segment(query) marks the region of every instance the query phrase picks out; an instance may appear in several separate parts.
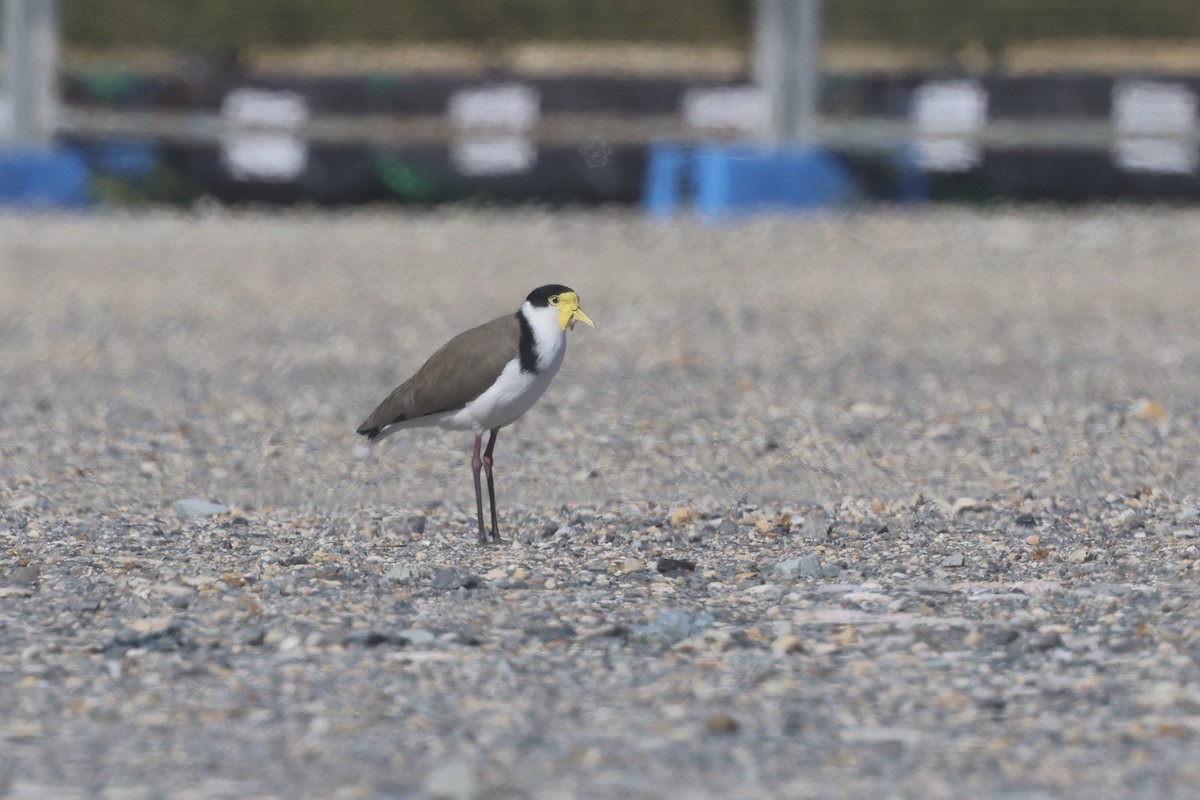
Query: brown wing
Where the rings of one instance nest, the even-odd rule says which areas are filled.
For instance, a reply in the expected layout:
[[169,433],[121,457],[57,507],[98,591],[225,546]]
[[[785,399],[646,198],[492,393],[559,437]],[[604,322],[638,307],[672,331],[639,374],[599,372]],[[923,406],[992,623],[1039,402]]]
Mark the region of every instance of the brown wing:
[[437,413],[460,409],[484,392],[495,381],[509,361],[516,357],[519,349],[520,327],[515,315],[508,315],[459,334],[431,356],[425,364],[407,381],[395,389],[358,428],[357,432],[373,439],[388,425]]

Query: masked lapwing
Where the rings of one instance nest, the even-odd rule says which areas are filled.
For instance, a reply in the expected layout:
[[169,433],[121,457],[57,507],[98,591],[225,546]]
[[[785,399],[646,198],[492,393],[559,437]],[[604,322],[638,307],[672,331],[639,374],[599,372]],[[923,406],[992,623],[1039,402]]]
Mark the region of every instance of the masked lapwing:
[[[475,432],[472,461],[480,545],[489,543],[484,524],[480,471],[486,472],[491,514],[491,540],[500,544],[493,477],[493,451],[499,429],[511,424],[529,410],[541,397],[561,367],[566,349],[566,330],[577,322],[596,327],[580,307],[578,295],[565,285],[546,285],[532,291],[515,314],[504,316],[459,334],[435,353],[410,379],[395,389],[356,430],[373,442],[403,429],[432,426]],[[485,449],[481,452],[483,433],[491,432]]]

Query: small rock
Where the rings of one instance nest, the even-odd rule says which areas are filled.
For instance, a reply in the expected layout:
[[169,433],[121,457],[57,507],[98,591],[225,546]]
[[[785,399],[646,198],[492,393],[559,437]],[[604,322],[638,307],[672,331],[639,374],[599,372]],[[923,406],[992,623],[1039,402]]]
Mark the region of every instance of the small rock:
[[783,597],[784,592],[783,588],[776,584],[767,583],[751,587],[745,592],[757,598],[763,598],[773,601],[778,600]]
[[962,497],[955,500],[951,505],[951,510],[954,515],[958,515],[969,512],[983,510],[983,506],[977,499],[966,497]]
[[242,631],[241,640],[244,645],[255,647],[262,645],[266,638],[266,630],[258,626],[248,628]]
[[1063,641],[1060,634],[1056,631],[1046,631],[1038,636],[1031,644],[1034,649],[1041,650],[1048,650],[1063,646]]
[[642,569],[644,565],[643,562],[635,558],[628,557],[623,560],[619,570],[623,573],[631,573]]
[[657,561],[656,568],[659,573],[670,576],[677,576],[687,572],[694,572],[696,568],[695,562],[687,560],[668,557],[663,557]]
[[965,558],[961,553],[944,557],[941,563],[943,567],[952,568],[963,567],[965,564]]
[[395,631],[384,631],[368,629],[351,631],[346,634],[343,640],[344,644],[351,646],[356,645],[371,648],[386,644],[401,647],[409,645],[425,645],[434,641],[436,637],[432,632],[419,629],[403,629]]
[[730,519],[727,518],[722,520],[717,529],[718,534],[725,536],[730,536],[736,534],[738,529],[737,523]]
[[228,511],[229,507],[225,505],[194,498],[176,500],[172,505],[172,509],[178,514],[186,519],[192,519],[217,515]]
[[785,579],[792,579],[798,576],[807,577],[820,577],[822,573],[822,566],[818,557],[814,554],[806,554],[798,558],[785,560],[778,563],[771,570]]
[[1180,540],[1197,538],[1199,533],[1194,529],[1180,529],[1173,532],[1173,538]]
[[1033,514],[1029,513],[1022,513],[1017,517],[1015,521],[1017,525],[1025,527],[1036,527],[1037,521]]
[[803,651],[803,640],[798,636],[789,634],[778,637],[772,642],[771,649],[775,654],[783,655]]
[[163,616],[148,617],[135,621],[129,625],[129,629],[144,637],[150,638],[164,635],[177,625],[176,619],[170,615],[161,615]]
[[669,519],[670,524],[674,526],[680,526],[685,525],[691,522],[693,518],[692,512],[685,508],[680,507],[675,509],[670,512]]
[[475,588],[479,583],[479,577],[456,568],[447,568],[438,571],[433,578],[433,588],[440,590],[452,590],[460,588],[469,589]]
[[180,622],[172,615],[154,616],[135,621],[126,628],[118,632],[105,649],[111,655],[120,655],[131,649],[140,648],[162,652],[184,649],[192,644],[185,640]]
[[37,506],[39,502],[38,496],[28,493],[15,496],[8,503],[9,508],[13,510],[21,510],[29,508],[33,508]]
[[432,769],[421,786],[425,796],[432,800],[473,800],[479,795],[480,784],[474,767],[464,759],[455,758],[444,762]]
[[40,574],[40,568],[35,565],[27,565],[25,566],[19,566],[9,571],[0,584],[5,586],[22,588],[31,586],[37,582]]
[[706,728],[709,733],[720,735],[726,735],[736,733],[739,728],[738,723],[734,717],[727,713],[719,713],[709,717],[706,723]]
[[413,577],[413,573],[411,568],[405,565],[397,565],[388,570],[384,576],[385,579],[396,583],[402,583],[410,581]]
[[167,589],[165,594],[167,602],[171,607],[180,610],[184,610],[188,608],[195,596],[195,591],[187,587],[179,586],[172,586]]
[[576,633],[575,629],[567,625],[538,625],[525,628],[525,632],[528,637],[542,641],[548,642],[555,641],[568,641],[572,640],[576,637]]
[[1165,418],[1168,412],[1166,406],[1155,400],[1147,398],[1140,398],[1133,403],[1130,408],[1130,414],[1137,418],[1149,421],[1158,422]]
[[1085,546],[1074,549],[1067,557],[1067,560],[1073,564],[1081,564],[1089,560],[1090,554],[1090,548]]
[[435,634],[430,631],[422,629],[409,629],[405,628],[395,632],[396,637],[405,641],[411,645],[426,645],[432,643],[436,638]]
[[631,641],[639,642],[664,641],[672,644],[700,634],[713,625],[715,619],[709,612],[703,612],[693,615],[680,610],[667,610],[659,613],[654,621],[643,625],[636,626],[629,630],[628,637]]

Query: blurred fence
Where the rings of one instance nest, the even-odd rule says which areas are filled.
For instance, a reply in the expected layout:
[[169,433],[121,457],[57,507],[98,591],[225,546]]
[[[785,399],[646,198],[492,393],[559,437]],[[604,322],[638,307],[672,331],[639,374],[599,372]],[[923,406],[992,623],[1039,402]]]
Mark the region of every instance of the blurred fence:
[[[697,143],[765,141],[781,99],[763,90],[754,15],[775,1],[694,0],[685,6],[666,0],[411,0],[240,0],[156,0],[60,0],[61,50],[57,139],[87,165],[90,196],[108,202],[187,201],[206,194],[225,200],[336,203],[524,200],[637,202],[659,171],[682,190],[716,172],[651,170],[655,142],[686,150]],[[1181,0],[888,0],[800,0],[820,11],[819,68],[809,142],[834,159],[854,190],[837,189],[840,199],[1007,198],[1075,200],[1127,198],[1200,198],[1196,96],[1200,90],[1200,12]],[[0,133],[12,116],[12,91],[0,103]]]

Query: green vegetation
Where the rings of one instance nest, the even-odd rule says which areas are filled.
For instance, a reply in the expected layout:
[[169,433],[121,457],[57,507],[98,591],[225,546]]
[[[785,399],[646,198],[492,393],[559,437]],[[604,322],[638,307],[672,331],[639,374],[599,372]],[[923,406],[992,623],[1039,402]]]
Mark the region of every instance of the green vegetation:
[[[93,0],[62,0],[65,34],[69,43],[96,48],[157,44],[180,50],[221,51],[253,44],[300,45],[323,43],[410,41],[632,40],[674,42],[745,42],[749,32],[753,0],[425,0]],[[871,40],[945,49],[976,40],[991,49],[1002,49],[1006,42],[1045,38],[1118,37],[1200,38],[1200,14],[1190,0],[855,0],[825,0],[826,35],[832,40]]]

